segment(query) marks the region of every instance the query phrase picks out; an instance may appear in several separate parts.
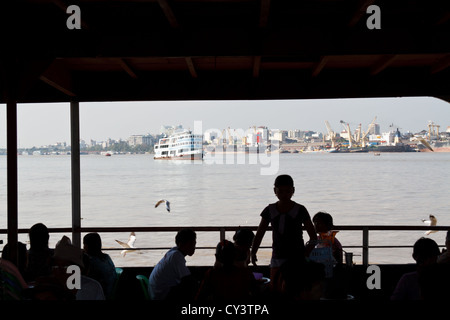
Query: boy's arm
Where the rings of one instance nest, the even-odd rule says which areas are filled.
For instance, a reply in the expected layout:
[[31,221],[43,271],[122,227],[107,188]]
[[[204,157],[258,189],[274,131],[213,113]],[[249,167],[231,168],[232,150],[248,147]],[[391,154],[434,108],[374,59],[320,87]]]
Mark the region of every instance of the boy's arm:
[[317,243],[317,236],[316,231],[312,222],[310,219],[307,219],[304,223],[305,228],[309,236],[309,240],[305,248],[305,255],[308,257],[316,245]]
[[256,254],[258,250],[266,231],[268,227],[269,223],[266,219],[262,218],[261,219],[261,220],[257,230],[257,232],[254,238],[251,251],[251,260],[252,264],[256,266],[256,263],[257,259]]

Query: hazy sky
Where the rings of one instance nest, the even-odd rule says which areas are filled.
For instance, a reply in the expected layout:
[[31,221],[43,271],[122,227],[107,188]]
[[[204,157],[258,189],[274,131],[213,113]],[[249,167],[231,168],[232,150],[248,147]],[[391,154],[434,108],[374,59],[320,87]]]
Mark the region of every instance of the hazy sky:
[[[174,125],[181,124],[186,128],[193,129],[194,121],[201,120],[203,131],[214,128],[221,129],[229,127],[246,130],[252,126],[266,126],[272,129],[296,129],[326,132],[325,119],[329,122],[334,131],[339,131],[343,128],[339,121],[343,120],[350,123],[352,131],[361,123],[364,132],[375,116],[383,131],[389,130],[389,125],[393,123],[404,131],[417,132],[427,128],[428,121],[433,121],[441,126],[441,131],[445,131],[446,127],[450,125],[450,104],[438,99],[426,97],[412,98],[342,99],[318,100],[224,101],[145,102],[126,102],[80,103],[80,136],[88,143],[90,139],[101,141],[110,139],[125,139],[134,134],[159,133],[161,125]],[[65,141],[70,144],[70,122],[69,103],[57,104],[18,104],[18,142],[20,147],[40,146]],[[6,126],[0,125],[0,147],[6,147]],[[6,105],[0,105],[0,123],[6,124]]]

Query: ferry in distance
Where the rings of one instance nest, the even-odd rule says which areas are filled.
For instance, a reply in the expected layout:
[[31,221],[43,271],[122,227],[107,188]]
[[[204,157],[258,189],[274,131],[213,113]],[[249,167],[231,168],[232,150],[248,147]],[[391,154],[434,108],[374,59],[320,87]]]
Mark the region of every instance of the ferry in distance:
[[173,159],[182,160],[203,160],[203,135],[194,134],[190,131],[184,130],[180,132],[176,132],[172,135],[166,138],[159,139],[159,143],[155,145],[154,150],[155,152],[154,159],[158,159],[169,160]]

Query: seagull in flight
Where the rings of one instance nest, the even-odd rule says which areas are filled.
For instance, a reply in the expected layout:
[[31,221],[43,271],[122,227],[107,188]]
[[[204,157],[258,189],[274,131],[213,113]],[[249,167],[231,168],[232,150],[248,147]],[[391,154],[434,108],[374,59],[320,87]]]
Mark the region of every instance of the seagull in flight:
[[[133,249],[137,248],[134,246],[135,240],[136,242],[136,237],[134,232],[131,232],[127,243],[123,242],[119,240],[114,240],[118,243],[123,247],[125,248],[129,248]],[[121,252],[122,256],[125,257],[126,253],[136,251],[134,250],[124,250],[122,251]]]
[[163,200],[159,200],[155,205],[155,208],[157,208],[160,204],[165,202],[166,206],[166,209],[169,213],[170,211],[170,202],[166,200],[162,199]]
[[434,152],[434,151],[429,143],[422,137],[417,136],[413,136],[413,140],[419,141],[421,143],[431,151]]
[[[424,223],[430,226],[436,226],[437,222],[437,220],[435,216],[431,214],[429,216],[429,220],[421,219],[423,223]],[[434,233],[438,231],[436,230],[429,230],[425,232],[425,235],[429,235],[430,233]]]

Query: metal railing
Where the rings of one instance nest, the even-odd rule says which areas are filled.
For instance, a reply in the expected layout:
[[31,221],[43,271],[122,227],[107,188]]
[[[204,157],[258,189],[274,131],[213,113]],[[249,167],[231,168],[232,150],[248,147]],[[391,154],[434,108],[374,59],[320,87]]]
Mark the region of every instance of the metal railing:
[[[412,248],[414,244],[404,245],[370,245],[369,236],[371,231],[425,231],[429,230],[442,231],[450,230],[450,226],[418,226],[396,225],[337,225],[332,230],[345,231],[362,231],[361,245],[345,246],[343,248],[358,248],[362,249],[362,264],[366,267],[369,263],[369,249],[374,248],[378,249],[401,248]],[[219,232],[219,241],[225,239],[226,232],[236,231],[243,227],[235,226],[172,226],[170,227],[83,227],[75,229],[71,228],[49,228],[49,233],[88,233],[92,232],[105,233],[132,232],[176,232],[183,228],[190,228],[197,232]],[[131,248],[126,250],[159,250],[168,249],[168,247],[145,247],[133,249]],[[197,247],[197,249],[215,249],[215,246]],[[28,233],[30,229],[18,229],[18,233]],[[8,229],[0,229],[0,234],[7,234]],[[246,226],[255,232],[258,226]],[[108,248],[104,250],[123,250],[123,248]],[[269,226],[268,231],[273,230]],[[271,248],[262,246],[260,248]]]

